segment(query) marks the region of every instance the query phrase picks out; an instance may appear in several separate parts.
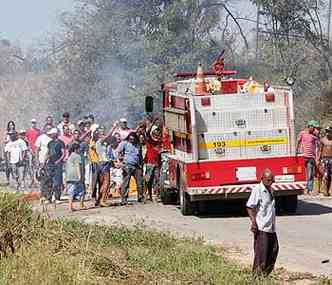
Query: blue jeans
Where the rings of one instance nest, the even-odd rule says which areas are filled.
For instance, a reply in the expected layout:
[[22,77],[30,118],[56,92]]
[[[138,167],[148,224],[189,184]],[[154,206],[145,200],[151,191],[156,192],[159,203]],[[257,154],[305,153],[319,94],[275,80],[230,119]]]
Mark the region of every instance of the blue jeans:
[[61,163],[57,164],[48,164],[47,167],[52,180],[52,192],[54,195],[56,200],[60,200],[61,196],[61,192],[63,183],[63,164]]
[[313,190],[314,174],[315,164],[315,160],[312,158],[305,158],[306,177],[307,183],[307,188],[308,192],[312,192]]

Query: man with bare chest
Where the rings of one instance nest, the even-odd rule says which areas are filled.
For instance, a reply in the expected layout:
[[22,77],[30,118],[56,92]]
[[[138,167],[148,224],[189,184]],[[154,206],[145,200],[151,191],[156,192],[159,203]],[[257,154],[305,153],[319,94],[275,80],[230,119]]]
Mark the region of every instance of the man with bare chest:
[[330,126],[324,131],[326,131],[326,135],[320,140],[320,145],[317,157],[317,163],[320,167],[319,168],[322,173],[323,177],[322,184],[322,192],[324,196],[328,196],[332,195],[332,185],[331,181],[332,167],[332,127]]

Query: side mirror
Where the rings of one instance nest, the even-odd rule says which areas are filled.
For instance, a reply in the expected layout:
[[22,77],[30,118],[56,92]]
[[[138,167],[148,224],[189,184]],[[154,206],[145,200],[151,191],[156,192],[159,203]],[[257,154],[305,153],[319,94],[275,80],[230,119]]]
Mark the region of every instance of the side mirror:
[[145,99],[145,112],[148,113],[152,113],[153,111],[153,101],[154,101],[152,96],[146,96]]

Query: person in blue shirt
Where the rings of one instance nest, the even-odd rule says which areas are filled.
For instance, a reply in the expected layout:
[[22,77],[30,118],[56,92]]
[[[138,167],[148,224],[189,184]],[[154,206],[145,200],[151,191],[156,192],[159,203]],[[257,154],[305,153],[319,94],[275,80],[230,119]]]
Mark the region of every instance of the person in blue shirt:
[[127,139],[119,144],[116,151],[120,156],[123,160],[123,181],[121,189],[122,189],[121,196],[121,204],[123,205],[127,204],[128,195],[129,191],[129,185],[131,177],[134,176],[136,181],[137,186],[138,202],[144,202],[143,183],[143,160],[141,150],[138,139],[137,134],[133,132],[128,135]]

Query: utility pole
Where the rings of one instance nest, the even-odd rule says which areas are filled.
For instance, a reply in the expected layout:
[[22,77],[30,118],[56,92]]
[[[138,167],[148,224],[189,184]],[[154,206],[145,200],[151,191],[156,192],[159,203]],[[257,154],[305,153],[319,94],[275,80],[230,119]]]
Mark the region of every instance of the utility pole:
[[327,28],[328,28],[327,34],[328,48],[330,45],[330,36],[331,20],[331,12],[332,0],[329,0],[328,11],[328,24]]
[[[259,25],[260,9],[260,4],[257,4],[257,8],[256,23],[256,47],[255,54],[256,64],[258,60],[259,46]],[[330,0],[331,3],[332,0]]]

